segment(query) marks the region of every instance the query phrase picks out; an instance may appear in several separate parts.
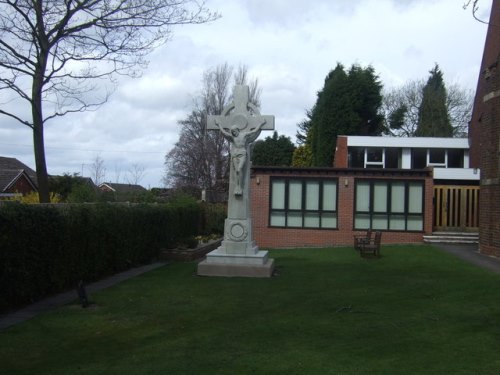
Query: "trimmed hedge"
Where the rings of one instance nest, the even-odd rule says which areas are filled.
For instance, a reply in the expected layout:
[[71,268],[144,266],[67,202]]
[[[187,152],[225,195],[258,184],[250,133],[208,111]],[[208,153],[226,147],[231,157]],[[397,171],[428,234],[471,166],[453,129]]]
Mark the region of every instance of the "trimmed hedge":
[[191,203],[168,205],[136,205],[132,206],[116,204],[78,205],[27,205],[16,203],[0,204],[0,297],[0,312],[33,302],[51,294],[75,287],[80,279],[89,282],[127,269],[134,266],[150,262],[157,257],[161,248],[171,247],[181,239],[191,237],[206,230],[200,226],[205,220],[206,210],[199,205]]

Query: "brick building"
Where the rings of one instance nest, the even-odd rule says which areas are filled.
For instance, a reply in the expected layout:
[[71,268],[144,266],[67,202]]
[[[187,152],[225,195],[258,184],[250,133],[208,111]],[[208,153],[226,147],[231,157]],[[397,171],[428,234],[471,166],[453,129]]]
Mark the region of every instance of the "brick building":
[[432,169],[410,170],[359,169],[343,168],[297,168],[275,167],[253,167],[250,182],[251,213],[255,240],[260,247],[280,248],[287,247],[352,245],[353,235],[365,233],[368,228],[384,231],[382,243],[422,243],[424,233],[432,233],[432,194],[433,188]]
[[469,134],[471,145],[471,166],[481,169],[479,233],[480,237],[479,244],[480,252],[489,255],[500,257],[500,0],[493,0],[491,12],[478,82]]

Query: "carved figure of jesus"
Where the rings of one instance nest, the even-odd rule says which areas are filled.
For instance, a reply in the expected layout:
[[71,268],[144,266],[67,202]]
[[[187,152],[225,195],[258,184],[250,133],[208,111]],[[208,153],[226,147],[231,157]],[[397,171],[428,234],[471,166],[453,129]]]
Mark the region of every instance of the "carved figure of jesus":
[[231,162],[236,175],[236,186],[234,190],[235,195],[243,195],[243,186],[244,170],[248,156],[248,145],[256,140],[259,135],[262,128],[266,123],[268,121],[263,120],[258,126],[245,131],[246,130],[240,130],[240,128],[237,124],[232,125],[230,129],[226,129],[216,121],[215,122],[224,136],[231,142]]

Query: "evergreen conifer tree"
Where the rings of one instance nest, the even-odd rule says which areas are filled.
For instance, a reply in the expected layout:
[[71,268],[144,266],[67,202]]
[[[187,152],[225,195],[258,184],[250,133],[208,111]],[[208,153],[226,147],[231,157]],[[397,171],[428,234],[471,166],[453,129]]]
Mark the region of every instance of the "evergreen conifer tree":
[[316,104],[311,111],[308,135],[310,142],[314,166],[332,166],[337,135],[380,135],[383,128],[383,116],[379,114],[382,101],[381,90],[382,86],[372,67],[363,68],[355,64],[346,72],[342,64],[338,63],[336,67],[327,75],[323,89],[319,92]]
[[422,137],[453,137],[453,129],[447,107],[446,102],[447,98],[447,94],[443,79],[443,75],[437,64],[430,72],[430,76],[426,84],[423,89],[422,96],[422,101],[418,113],[418,119],[417,128],[415,132],[415,136]]

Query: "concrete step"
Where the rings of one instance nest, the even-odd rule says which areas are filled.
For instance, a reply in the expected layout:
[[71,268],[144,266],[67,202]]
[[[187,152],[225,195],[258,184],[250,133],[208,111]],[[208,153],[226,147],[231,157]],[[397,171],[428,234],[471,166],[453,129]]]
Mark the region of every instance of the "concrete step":
[[451,232],[435,232],[430,235],[424,235],[423,238],[424,243],[440,243],[463,244],[475,244],[479,242],[479,234],[477,233],[463,232],[465,233]]

